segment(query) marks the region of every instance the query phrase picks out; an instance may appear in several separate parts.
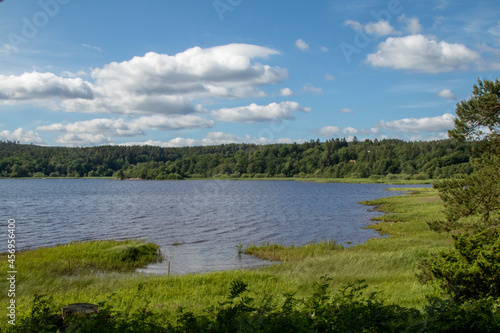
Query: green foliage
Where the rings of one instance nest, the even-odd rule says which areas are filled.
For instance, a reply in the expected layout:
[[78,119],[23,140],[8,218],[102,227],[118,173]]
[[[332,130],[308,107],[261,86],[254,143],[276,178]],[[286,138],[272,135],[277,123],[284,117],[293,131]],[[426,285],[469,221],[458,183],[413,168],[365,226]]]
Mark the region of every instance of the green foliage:
[[445,300],[437,298],[429,300],[429,305],[425,307],[426,327],[425,332],[460,332],[475,333],[498,332],[500,329],[500,322],[499,299],[483,299],[462,304],[459,304],[450,300]]
[[455,241],[453,249],[442,251],[434,255],[429,259],[422,261],[421,266],[422,271],[419,275],[421,282],[427,282],[433,280],[449,295],[458,303],[462,303],[474,300],[486,299],[487,297],[500,298],[500,236],[497,230],[488,229],[480,233],[471,235],[465,234],[454,236]]
[[498,165],[500,165],[500,158],[496,155],[491,155],[475,161],[475,172],[468,176],[455,178],[435,183],[434,187],[438,189],[445,206],[446,221],[434,221],[430,223],[432,229],[438,231],[469,231],[478,232],[487,228],[499,226],[500,224],[499,216],[500,210],[500,174],[498,170]]
[[418,276],[422,282],[435,281],[447,295],[452,296],[455,303],[463,304],[472,300],[481,301],[490,298],[500,299],[500,240],[499,236],[500,224],[500,147],[499,143],[500,123],[500,82],[484,80],[474,86],[473,95],[467,100],[457,104],[455,126],[453,130],[449,131],[449,136],[460,141],[474,141],[479,144],[475,154],[483,154],[474,161],[474,172],[468,176],[454,178],[435,184],[444,203],[446,220],[433,220],[428,225],[434,230],[440,232],[454,232],[454,248],[440,252],[421,262],[421,272]]
[[[117,332],[315,332],[496,332],[500,327],[500,316],[497,303],[493,300],[484,300],[462,305],[439,299],[433,299],[423,312],[416,309],[384,304],[377,293],[367,293],[363,281],[348,284],[333,293],[329,293],[329,278],[323,277],[315,285],[313,294],[301,300],[289,294],[284,294],[284,301],[280,302],[268,296],[259,305],[248,295],[249,291],[246,284],[238,280],[232,282],[229,296],[215,308],[198,314],[179,308],[177,318],[168,320],[161,311],[153,311],[146,301],[146,306],[133,310],[117,311],[107,302],[99,302],[99,312],[88,315],[71,315],[65,320],[54,314],[58,310],[50,297],[34,296],[30,313],[19,318],[16,326],[9,327],[8,333],[55,332],[67,333],[72,332],[112,333]],[[141,289],[140,284],[136,294],[140,295]]]
[[495,81],[485,80],[478,80],[478,84],[474,85],[472,95],[468,100],[457,103],[455,124],[455,128],[449,132],[450,137],[459,140],[478,141],[485,144],[486,147],[482,147],[482,151],[493,151],[498,153],[500,148],[499,143],[500,121],[500,82],[497,78]]
[[213,146],[170,148],[146,146],[103,146],[82,148],[44,147],[33,145],[22,145],[14,142],[0,141],[0,177],[112,177],[118,179],[127,179],[132,178],[158,180],[175,180],[187,178],[269,178],[273,177],[320,178],[367,178],[374,175],[394,179],[446,178],[458,173],[467,174],[471,172],[468,150],[470,143],[459,143],[448,140],[425,142],[406,142],[394,139],[378,141],[350,142],[338,138],[321,142],[312,140],[301,144],[274,144],[266,145],[244,144],[232,144]]

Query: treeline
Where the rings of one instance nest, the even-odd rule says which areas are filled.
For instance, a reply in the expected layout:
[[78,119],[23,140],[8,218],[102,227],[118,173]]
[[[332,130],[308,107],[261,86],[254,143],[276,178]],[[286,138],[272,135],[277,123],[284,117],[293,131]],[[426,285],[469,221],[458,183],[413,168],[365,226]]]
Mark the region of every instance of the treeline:
[[103,146],[79,148],[57,147],[49,147],[19,144],[18,142],[0,141],[0,177],[106,177],[156,179],[177,179],[199,177],[240,177],[255,178],[278,177],[358,178],[379,177],[409,179],[447,178],[452,175],[472,173],[472,167],[469,161],[470,143],[460,143],[450,140],[445,140],[422,142],[407,142],[395,139],[352,141],[337,138],[323,142],[312,140],[304,143],[259,145],[251,144],[227,144],[223,145],[171,148],[165,148],[150,146]]

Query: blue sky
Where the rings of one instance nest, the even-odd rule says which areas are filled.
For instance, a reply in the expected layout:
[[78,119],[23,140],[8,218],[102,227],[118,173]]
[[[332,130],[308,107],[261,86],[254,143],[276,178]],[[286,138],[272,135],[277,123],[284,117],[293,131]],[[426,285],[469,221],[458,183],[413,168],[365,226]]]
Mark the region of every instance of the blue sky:
[[500,3],[496,0],[464,1],[438,0],[426,1],[368,0],[360,1],[160,0],[143,1],[5,0],[0,5],[0,139],[45,145],[70,146],[88,146],[114,144],[146,144],[164,146],[208,145],[235,142],[247,142],[261,144],[335,138],[426,140],[446,138],[448,129],[452,128],[456,102],[468,98],[477,79],[496,79],[500,70]]

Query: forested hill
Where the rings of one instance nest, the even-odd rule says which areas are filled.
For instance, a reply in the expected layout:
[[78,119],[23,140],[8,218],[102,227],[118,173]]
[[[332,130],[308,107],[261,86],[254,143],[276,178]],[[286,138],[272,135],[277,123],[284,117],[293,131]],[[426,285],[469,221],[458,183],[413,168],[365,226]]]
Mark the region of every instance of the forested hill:
[[109,177],[153,179],[178,179],[192,177],[311,177],[338,178],[396,177],[404,179],[445,178],[458,174],[468,174],[473,170],[469,160],[469,144],[446,140],[423,142],[407,142],[395,139],[358,142],[348,142],[344,139],[332,139],[325,142],[313,141],[304,143],[260,145],[248,144],[227,144],[223,145],[173,148],[165,148],[149,146],[102,146],[82,148],[48,147],[21,144],[14,142],[0,141],[0,177]]

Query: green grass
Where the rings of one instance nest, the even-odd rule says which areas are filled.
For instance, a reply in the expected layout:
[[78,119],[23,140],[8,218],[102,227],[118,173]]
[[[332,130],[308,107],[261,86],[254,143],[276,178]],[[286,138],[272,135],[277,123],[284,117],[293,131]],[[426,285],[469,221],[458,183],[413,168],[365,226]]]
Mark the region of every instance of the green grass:
[[417,180],[394,179],[382,178],[308,178],[286,177],[275,177],[261,178],[239,177],[232,177],[228,176],[226,177],[205,177],[207,178],[199,177],[185,178],[185,180],[262,180],[278,180],[311,182],[322,183],[345,183],[368,184],[386,184],[401,185],[424,184],[431,184],[435,181],[433,179]]
[[331,240],[327,241],[321,241],[317,243],[311,243],[304,245],[295,247],[292,243],[292,246],[286,247],[280,244],[271,243],[267,243],[259,245],[253,244],[246,247],[244,252],[245,254],[252,255],[265,260],[278,261],[294,261],[303,259],[328,255],[337,252],[341,251],[345,248],[342,245],[338,244]]
[[342,183],[377,184],[385,184],[400,185],[423,184],[431,184],[435,181],[431,179],[419,180],[410,179],[410,180],[399,179],[377,178],[306,178],[302,179],[297,179],[299,180],[310,181],[320,183]]
[[[115,241],[75,243],[48,248],[43,248],[19,253],[16,258],[18,277],[16,295],[17,310],[19,314],[27,313],[34,294],[51,294],[58,306],[81,302],[96,304],[108,300],[117,309],[149,307],[153,311],[161,311],[174,318],[179,307],[198,313],[212,308],[227,298],[229,284],[235,280],[241,280],[248,284],[252,296],[261,301],[265,295],[273,295],[277,301],[283,301],[285,292],[300,298],[310,295],[321,276],[327,275],[332,278],[331,289],[335,290],[345,284],[364,279],[371,290],[377,290],[387,302],[409,307],[422,307],[426,301],[425,297],[433,293],[432,287],[420,284],[416,279],[417,265],[420,259],[439,249],[451,246],[450,236],[430,231],[426,222],[442,216],[442,205],[437,192],[426,189],[409,189],[411,194],[364,202],[390,213],[376,218],[376,224],[370,227],[389,237],[369,240],[364,244],[342,249],[332,242],[323,242],[287,248],[272,244],[266,244],[262,246],[248,245],[246,250],[272,254],[275,260],[284,261],[255,269],[235,270],[176,276],[159,276],[135,273],[134,269],[157,259],[157,246],[138,241],[119,242]],[[6,306],[8,300],[6,291],[0,294],[0,306]],[[1,257],[0,269],[8,272],[5,254]],[[0,290],[8,290],[7,281],[0,281]]]

